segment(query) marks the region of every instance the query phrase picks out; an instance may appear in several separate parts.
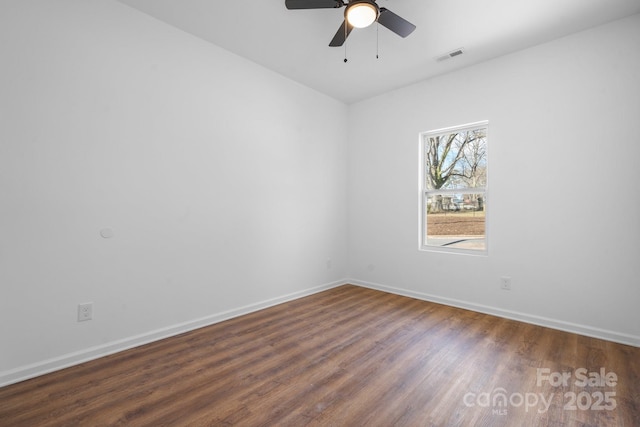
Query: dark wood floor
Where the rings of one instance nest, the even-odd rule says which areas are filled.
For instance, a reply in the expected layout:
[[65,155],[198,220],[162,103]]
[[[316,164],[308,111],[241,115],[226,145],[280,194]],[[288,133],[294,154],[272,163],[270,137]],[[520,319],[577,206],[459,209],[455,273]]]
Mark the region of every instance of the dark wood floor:
[[[347,285],[151,344],[0,389],[0,426],[196,425],[287,426],[640,426],[640,349],[358,287]],[[539,372],[554,379],[568,372],[567,385],[538,381]],[[618,376],[614,386],[610,373],[607,384],[594,383],[602,368]],[[581,367],[593,381],[581,387]]]

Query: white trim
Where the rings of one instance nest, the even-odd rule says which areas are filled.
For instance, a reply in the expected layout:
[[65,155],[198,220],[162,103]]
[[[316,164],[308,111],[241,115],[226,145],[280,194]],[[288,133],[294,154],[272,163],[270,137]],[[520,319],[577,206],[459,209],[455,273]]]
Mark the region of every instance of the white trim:
[[465,131],[488,126],[489,120],[482,120],[475,122],[469,123],[457,126],[453,126],[429,131],[420,132],[421,137],[424,136],[439,136],[447,134],[453,131]]
[[458,194],[472,194],[485,193],[487,192],[485,187],[463,187],[465,188],[445,189],[440,189],[434,190],[423,188],[425,194],[443,195]]
[[418,299],[496,316],[600,339],[633,346],[640,347],[640,336],[631,335],[549,318],[463,301],[355,279],[345,279],[285,295],[190,321],[104,344],[17,368],[0,373],[0,387],[5,386],[79,364],[112,354],[217,323],[273,306],[347,284],[354,285]]
[[[452,132],[474,130],[480,128],[486,128],[487,134],[487,142],[489,139],[489,120],[483,120],[458,126],[453,126],[419,133],[419,152],[418,161],[419,167],[418,176],[419,180],[418,187],[419,191],[418,204],[418,225],[418,250],[421,252],[431,252],[480,256],[488,257],[489,253],[489,217],[488,204],[489,193],[488,189],[489,175],[488,159],[489,155],[489,144],[486,145],[487,165],[487,183],[484,187],[470,188],[439,189],[435,190],[427,188],[425,170],[425,140],[429,137],[440,136],[448,134]],[[427,244],[426,233],[426,199],[429,194],[474,194],[473,190],[483,193],[483,197],[485,201],[484,209],[485,213],[485,226],[484,249],[471,249],[455,248],[432,245]]]
[[525,313],[517,312],[470,302],[418,292],[400,288],[369,282],[353,279],[349,279],[346,283],[399,295],[459,308],[465,309],[531,324],[609,341],[636,347],[640,347],[640,336],[622,333],[614,331],[554,319]]
[[85,349],[10,370],[0,373],[0,387],[12,384],[69,367],[163,339],[217,323],[293,300],[307,296],[346,284],[343,280],[322,285],[229,310],[145,333]]

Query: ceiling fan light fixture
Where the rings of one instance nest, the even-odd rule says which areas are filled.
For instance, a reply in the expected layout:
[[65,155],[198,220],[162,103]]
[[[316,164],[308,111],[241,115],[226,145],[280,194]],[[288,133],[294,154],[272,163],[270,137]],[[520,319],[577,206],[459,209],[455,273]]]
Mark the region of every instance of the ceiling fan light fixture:
[[362,1],[360,2],[350,2],[345,11],[345,17],[349,24],[356,28],[363,28],[367,27],[377,20],[379,12],[377,7],[374,3],[367,1]]

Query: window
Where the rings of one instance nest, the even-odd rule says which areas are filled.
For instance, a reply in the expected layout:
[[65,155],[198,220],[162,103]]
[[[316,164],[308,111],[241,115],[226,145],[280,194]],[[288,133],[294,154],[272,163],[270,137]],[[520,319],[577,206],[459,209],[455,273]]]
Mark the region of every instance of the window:
[[478,254],[486,254],[487,250],[486,220],[487,208],[487,161],[488,121],[427,132],[420,134],[421,172],[420,205],[420,243],[421,249]]

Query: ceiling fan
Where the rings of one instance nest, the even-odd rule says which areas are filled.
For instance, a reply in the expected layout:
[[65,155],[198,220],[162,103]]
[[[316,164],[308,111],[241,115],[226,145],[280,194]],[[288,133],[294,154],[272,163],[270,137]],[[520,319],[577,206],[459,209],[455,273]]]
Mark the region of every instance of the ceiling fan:
[[377,21],[380,24],[402,37],[406,37],[414,31],[416,26],[385,8],[377,5],[375,0],[351,0],[346,3],[342,0],[285,0],[286,8],[291,10],[296,9],[309,9],[338,8],[345,7],[344,20],[342,24],[331,41],[329,45],[333,47],[342,46],[348,36],[354,28],[363,28],[368,26]]

